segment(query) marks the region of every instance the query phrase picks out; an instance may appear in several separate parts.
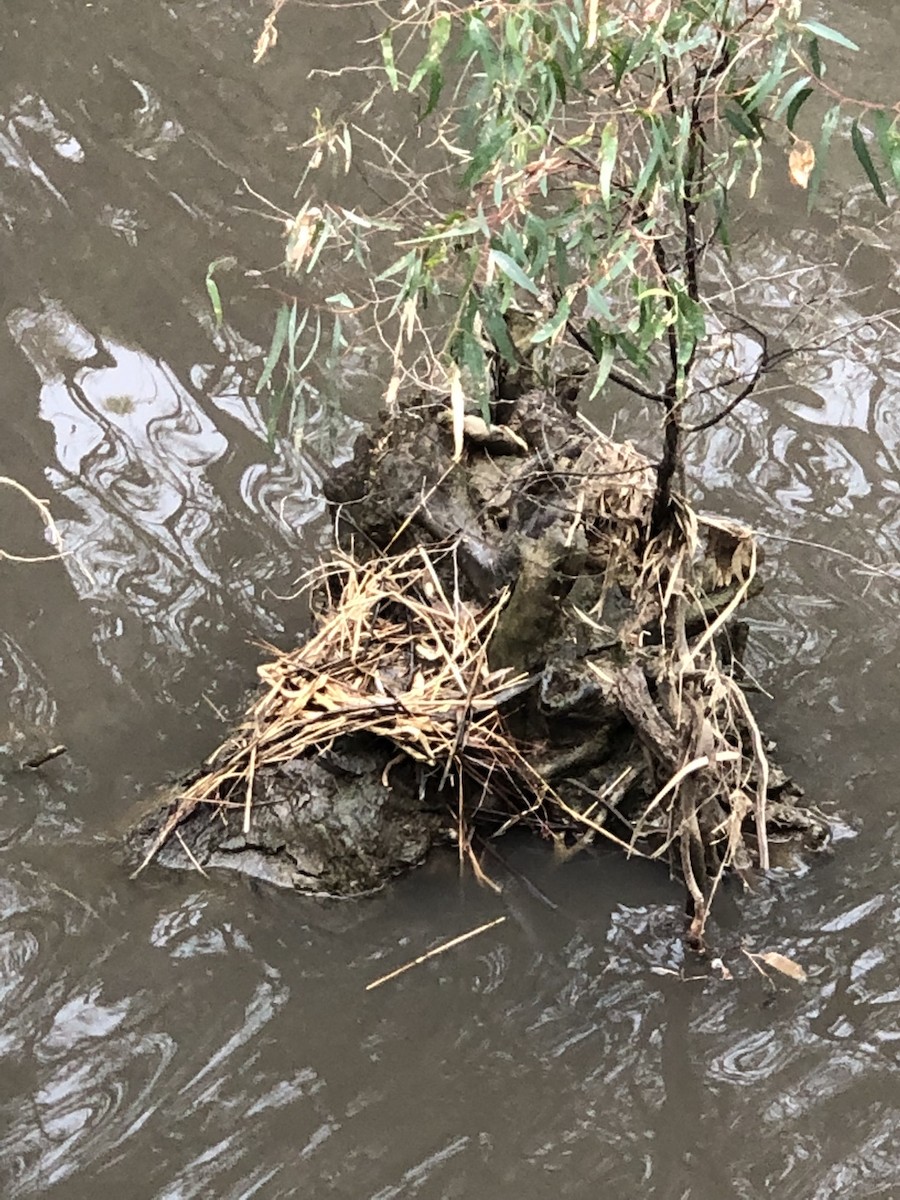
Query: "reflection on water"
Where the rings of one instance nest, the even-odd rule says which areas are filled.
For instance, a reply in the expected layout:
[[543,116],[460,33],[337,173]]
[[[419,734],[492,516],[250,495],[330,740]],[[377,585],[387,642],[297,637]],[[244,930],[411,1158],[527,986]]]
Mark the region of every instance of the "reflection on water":
[[[766,327],[797,331],[798,296],[816,299],[810,322],[838,321],[848,339],[790,364],[732,418],[697,437],[695,485],[701,502],[767,529],[768,592],[755,606],[752,669],[774,696],[757,698],[766,723],[814,799],[845,822],[834,855],[798,877],[775,873],[752,894],[722,896],[715,936],[732,981],[683,956],[678,892],[662,876],[605,855],[554,868],[540,846],[503,844],[502,897],[483,892],[442,859],[368,902],[324,905],[233,881],[125,876],[107,845],[133,797],[208,751],[253,675],[248,637],[294,637],[299,611],[279,600],[323,538],[319,459],[346,452],[354,427],[314,413],[306,448],[266,445],[266,420],[248,379],[271,322],[266,300],[234,299],[241,321],[214,330],[202,284],[209,261],[238,249],[274,265],[281,252],[268,227],[243,213],[241,179],[287,203],[306,109],[340,103],[333,82],[309,84],[300,66],[330,66],[371,30],[365,9],[284,8],[281,44],[261,71],[248,62],[267,4],[93,6],[50,0],[0,16],[0,170],[0,470],[50,498],[69,553],[62,562],[0,574],[0,1193],[4,1196],[214,1198],[347,1196],[374,1199],[645,1195],[675,1200],[867,1198],[896,1195],[900,1027],[896,692],[895,578],[863,574],[858,558],[889,569],[900,560],[900,373],[892,327],[871,318],[895,305],[897,229],[860,190],[840,216],[808,228],[800,197],[776,195],[755,240],[741,295]],[[354,413],[377,403],[376,362],[345,358],[318,390],[338,389]],[[369,980],[501,912],[506,924],[368,994]],[[741,939],[803,962],[810,981],[769,987],[741,952]],[[898,46],[890,14],[871,4],[853,25],[888,65]],[[34,773],[19,764],[59,741],[70,753]],[[19,536],[20,512],[0,493],[0,533]],[[738,338],[734,361],[751,364],[758,347],[750,334]]]
[[[38,414],[53,429],[55,461],[45,476],[76,517],[57,522],[67,553],[63,560],[78,596],[95,602],[114,597],[153,631],[154,643],[177,655],[196,647],[197,622],[221,594],[229,591],[239,610],[246,607],[247,626],[264,629],[269,615],[254,592],[265,576],[254,570],[253,589],[243,583],[249,573],[241,559],[222,562],[220,542],[236,524],[212,479],[214,468],[227,453],[229,442],[194,394],[181,385],[167,364],[109,339],[93,336],[59,305],[50,303],[40,311],[16,310],[7,318],[10,332],[41,380]],[[284,534],[294,534],[324,511],[317,475],[298,453],[281,459],[276,470],[264,443],[257,448],[266,460],[246,466],[238,486],[242,497],[261,526],[267,521]],[[205,402],[217,407],[215,392]]]

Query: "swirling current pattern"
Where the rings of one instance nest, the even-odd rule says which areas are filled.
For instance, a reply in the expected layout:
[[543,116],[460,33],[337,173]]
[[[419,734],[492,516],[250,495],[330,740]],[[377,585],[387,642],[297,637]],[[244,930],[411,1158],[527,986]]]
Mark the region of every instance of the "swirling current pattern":
[[[643,1195],[671,1200],[883,1198],[897,1195],[899,984],[895,566],[900,556],[900,371],[886,310],[896,305],[898,231],[892,214],[876,220],[862,192],[811,234],[798,197],[774,191],[736,294],[761,324],[816,341],[828,318],[848,334],[846,341],[790,362],[729,419],[695,438],[691,484],[698,503],[749,520],[765,532],[767,593],[754,607],[751,668],[775,699],[758,701],[783,758],[837,825],[834,854],[800,873],[775,872],[747,895],[725,889],[712,933],[723,969],[685,957],[677,892],[661,874],[601,853],[554,868],[542,846],[504,845],[484,863],[504,892],[481,891],[446,859],[362,904],[324,905],[230,881],[126,876],[109,848],[125,800],[206,754],[253,675],[247,637],[295,635],[299,609],[279,600],[311,556],[322,509],[319,460],[289,444],[267,446],[267,416],[249,376],[272,318],[267,309],[251,339],[212,317],[203,283],[209,262],[236,250],[274,266],[282,248],[245,186],[288,207],[308,109],[337,110],[363,76],[306,78],[308,68],[341,65],[351,43],[372,33],[366,7],[283,6],[278,53],[254,72],[249,53],[269,6],[216,2],[108,5],[49,0],[0,15],[0,361],[4,390],[0,469],[50,499],[68,553],[61,563],[0,574],[0,1193],[11,1200],[106,1195],[165,1200],[342,1196],[370,1200]],[[898,45],[890,11],[874,3],[835,15],[891,67]],[[333,381],[355,413],[375,407],[379,369],[374,355],[343,359]],[[504,925],[367,993],[369,981],[501,913]],[[346,453],[353,426],[313,412],[307,431],[323,457]],[[760,975],[747,953],[787,953],[808,971],[807,983]],[[747,369],[758,349],[751,333],[717,336],[725,365]],[[37,771],[22,763],[59,741],[69,752]],[[642,428],[631,403],[619,411],[620,429]],[[654,446],[655,416],[645,413],[646,445]],[[369,187],[355,164],[346,187]]]

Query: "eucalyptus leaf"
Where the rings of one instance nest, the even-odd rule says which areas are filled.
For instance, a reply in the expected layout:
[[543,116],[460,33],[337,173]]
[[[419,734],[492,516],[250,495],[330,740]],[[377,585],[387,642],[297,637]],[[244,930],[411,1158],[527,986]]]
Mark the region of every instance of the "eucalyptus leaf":
[[542,324],[535,330],[530,339],[532,344],[539,344],[553,339],[562,329],[568,320],[571,308],[571,298],[565,295],[559,303],[555,312]]
[[841,115],[841,104],[835,104],[829,109],[824,118],[816,151],[816,162],[810,179],[808,193],[808,211],[812,211],[820,187],[828,157],[831,141]]
[[867,146],[865,138],[860,128],[858,118],[853,123],[851,129],[851,140],[854,151],[876,194],[883,204],[887,204],[887,198],[883,186],[876,170]]
[[788,130],[793,131],[794,125],[801,108],[813,93],[813,88],[806,86],[799,89],[792,98],[787,108],[786,117],[786,123]]
[[515,284],[533,295],[538,297],[538,290],[534,283],[511,256],[502,251],[491,249],[490,258],[499,270]]
[[859,46],[839,31],[834,29],[815,19],[807,19],[800,22],[799,27],[816,37],[833,43],[855,52],[859,52]]
[[795,98],[809,85],[811,78],[809,75],[804,75],[796,79],[780,99],[773,112],[773,118],[777,120],[784,116],[789,110]]
[[750,118],[744,110],[737,102],[726,104],[724,116],[737,132],[751,141],[755,141],[760,135]]
[[271,342],[264,364],[263,369],[255,389],[255,394],[258,395],[269,386],[274,372],[286,343],[291,312],[291,306],[283,303],[279,308]]

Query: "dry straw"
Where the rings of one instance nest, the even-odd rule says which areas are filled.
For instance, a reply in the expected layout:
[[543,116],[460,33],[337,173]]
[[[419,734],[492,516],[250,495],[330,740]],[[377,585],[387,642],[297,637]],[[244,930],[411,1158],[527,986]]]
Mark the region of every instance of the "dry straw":
[[[442,773],[442,779],[468,777],[499,791],[521,793],[533,772],[505,732],[500,706],[532,682],[528,677],[490,669],[486,649],[507,596],[480,610],[462,600],[457,587],[446,587],[442,579],[456,576],[455,548],[442,551],[415,550],[362,563],[345,556],[316,571],[309,584],[318,627],[310,639],[292,651],[277,653],[258,669],[264,688],[240,727],[208,760],[209,771],[185,790],[157,836],[140,869],[149,862],[175,829],[201,804],[240,805],[246,833],[252,813],[254,782],[259,771],[330,747],[336,739],[363,732],[386,739],[405,755]],[[462,848],[470,852],[463,822]]]

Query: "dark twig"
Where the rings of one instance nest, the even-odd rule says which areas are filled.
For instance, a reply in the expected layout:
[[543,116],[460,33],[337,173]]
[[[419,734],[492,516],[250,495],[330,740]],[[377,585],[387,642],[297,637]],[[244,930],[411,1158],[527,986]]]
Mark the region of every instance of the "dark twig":
[[[609,371],[608,379],[640,397],[662,405],[665,401],[665,397],[646,388],[628,376],[614,368]],[[566,330],[573,341],[596,361],[599,361],[596,352],[590,343],[571,321],[566,321]]]

